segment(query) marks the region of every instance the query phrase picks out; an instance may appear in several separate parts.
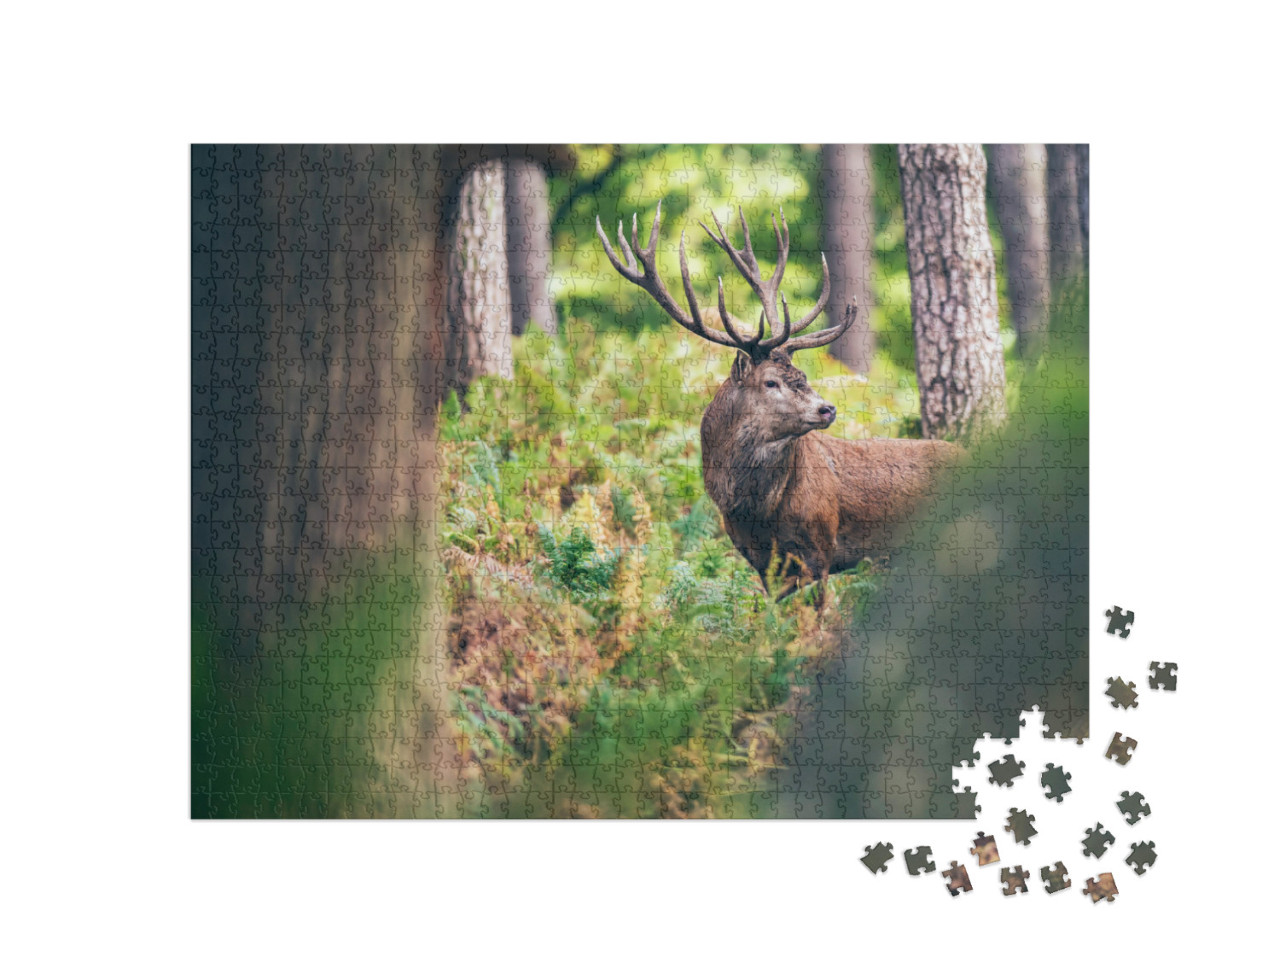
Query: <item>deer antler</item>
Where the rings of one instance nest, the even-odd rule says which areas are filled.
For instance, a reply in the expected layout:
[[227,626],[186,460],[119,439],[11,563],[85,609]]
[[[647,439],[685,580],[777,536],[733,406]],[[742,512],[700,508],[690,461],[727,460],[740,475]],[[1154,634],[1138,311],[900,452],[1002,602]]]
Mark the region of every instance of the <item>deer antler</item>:
[[[756,334],[744,336],[739,333],[726,309],[722,276],[718,281],[718,307],[725,334],[708,329],[703,323],[689,274],[682,231],[679,251],[682,279],[690,314],[684,312],[667,291],[656,270],[656,248],[660,217],[660,202],[655,215],[647,249],[639,246],[637,219],[634,214],[630,246],[623,233],[621,220],[618,227],[618,240],[626,259],[625,265],[614,251],[597,217],[596,228],[610,262],[622,276],[647,292],[682,327],[713,343],[739,348],[758,361],[780,346],[791,352],[830,343],[844,333],[852,323],[857,308],[851,305],[842,324],[794,341],[792,337],[809,326],[825,307],[830,291],[829,267],[822,254],[823,285],[817,304],[793,327],[785,294],[781,295],[783,320],[779,325],[777,302],[789,252],[789,232],[784,215],[780,208],[781,230],[776,217],[772,220],[778,252],[777,264],[769,280],[764,280],[753,250],[749,232],[741,206],[738,210],[745,245],[741,250],[734,247],[717,217],[712,213],[717,233],[699,223],[712,239],[725,252],[761,302],[762,310]],[[766,321],[771,337],[763,338]]]

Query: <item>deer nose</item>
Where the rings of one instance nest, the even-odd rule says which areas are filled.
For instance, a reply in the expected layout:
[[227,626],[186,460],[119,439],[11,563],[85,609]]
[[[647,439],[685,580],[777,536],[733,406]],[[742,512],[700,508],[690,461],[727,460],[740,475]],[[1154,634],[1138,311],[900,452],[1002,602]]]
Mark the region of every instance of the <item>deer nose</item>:
[[835,406],[828,404],[824,404],[818,408],[818,412],[819,416],[825,419],[828,424],[834,423],[836,415],[836,410]]

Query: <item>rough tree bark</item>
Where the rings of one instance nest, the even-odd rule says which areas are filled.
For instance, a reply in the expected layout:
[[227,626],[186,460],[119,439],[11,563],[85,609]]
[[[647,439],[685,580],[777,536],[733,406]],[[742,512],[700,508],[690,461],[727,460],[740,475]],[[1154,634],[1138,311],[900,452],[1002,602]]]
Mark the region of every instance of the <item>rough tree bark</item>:
[[1088,270],[1089,240],[1089,144],[1076,144],[1075,149],[1077,189],[1077,197],[1085,270]]
[[505,220],[511,307],[512,333],[521,336],[530,322],[553,336],[557,330],[557,323],[549,291],[551,236],[547,174],[543,165],[528,159],[513,156],[505,162]]
[[872,254],[875,235],[873,201],[874,192],[873,175],[867,144],[827,144],[822,147],[821,197],[823,208],[823,249],[828,260],[831,277],[830,314],[837,318],[843,314],[844,306],[855,298],[859,308],[855,323],[846,334],[831,344],[830,352],[854,372],[868,374],[874,349],[874,338],[871,326],[871,311],[875,304],[871,286]]
[[[442,709],[447,667],[437,592],[434,504],[436,410],[440,399],[443,321],[439,151],[433,148],[377,147],[347,148],[195,146],[192,152],[193,227],[192,570],[196,632],[193,663],[193,814],[207,816],[386,815],[398,799],[436,795],[448,780],[436,766],[450,757]],[[358,658],[358,674],[384,672],[375,702],[349,712],[320,682],[348,679]],[[370,594],[379,584],[405,588],[393,611]],[[335,767],[307,782],[318,763]],[[253,772],[272,772],[271,788]],[[358,742],[369,756],[347,754]]]
[[512,378],[511,312],[506,233],[504,161],[489,159],[468,168],[457,182],[456,202],[451,207],[446,313],[447,389],[455,390],[462,399],[473,380],[491,374]]
[[1050,300],[1048,218],[1046,191],[1046,150],[1043,144],[1001,144],[988,146],[991,191],[1003,239],[1008,291],[1019,356],[1033,359],[1042,353],[1048,329]]
[[1049,144],[1047,148],[1047,182],[1049,213],[1050,259],[1051,284],[1055,299],[1080,276],[1083,268],[1083,239],[1077,190],[1076,152],[1073,145]]
[[990,239],[985,206],[986,162],[980,145],[970,144],[899,145],[900,168],[922,421],[925,437],[968,440],[983,436],[1006,419],[1005,376],[998,321],[994,255]]

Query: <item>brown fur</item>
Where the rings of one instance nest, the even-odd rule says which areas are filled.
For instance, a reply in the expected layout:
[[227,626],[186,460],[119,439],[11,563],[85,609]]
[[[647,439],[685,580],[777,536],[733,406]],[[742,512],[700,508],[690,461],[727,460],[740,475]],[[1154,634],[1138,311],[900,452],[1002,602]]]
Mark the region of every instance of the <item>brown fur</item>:
[[810,578],[822,582],[827,575],[854,567],[864,558],[890,554],[896,526],[933,492],[938,474],[961,454],[961,449],[947,442],[885,439],[846,441],[818,433],[834,420],[834,410],[817,395],[781,347],[757,363],[740,353],[730,378],[723,383],[703,417],[701,428],[704,485],[722,514],[727,532],[734,544],[765,581],[774,554],[783,561],[784,597]]

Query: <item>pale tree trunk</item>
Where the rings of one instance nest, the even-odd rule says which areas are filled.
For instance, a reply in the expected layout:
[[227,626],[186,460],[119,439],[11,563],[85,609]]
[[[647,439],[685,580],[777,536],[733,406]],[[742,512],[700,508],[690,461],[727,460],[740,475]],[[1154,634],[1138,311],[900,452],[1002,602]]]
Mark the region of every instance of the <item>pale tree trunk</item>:
[[1072,286],[1083,270],[1083,236],[1077,190],[1076,150],[1073,145],[1049,144],[1047,148],[1050,251],[1050,274],[1055,300],[1059,299],[1062,292]]
[[823,206],[823,247],[832,276],[828,313],[834,319],[842,317],[846,305],[856,300],[858,311],[855,322],[847,332],[830,345],[830,352],[853,371],[864,375],[868,373],[874,349],[874,338],[871,326],[871,312],[875,305],[871,284],[872,259],[875,231],[872,199],[874,195],[873,173],[867,144],[829,144],[822,147],[821,201]]
[[986,162],[980,145],[970,144],[899,145],[899,157],[922,423],[926,437],[968,440],[983,436],[1004,421],[1006,415],[1004,362],[999,332],[994,257],[985,211]]
[[1086,272],[1088,268],[1089,242],[1089,144],[1076,144],[1075,148],[1076,166],[1077,196],[1085,268]]
[[1004,244],[1005,270],[1019,357],[1037,358],[1043,350],[1048,329],[1050,299],[1048,219],[1046,191],[1046,150],[1043,144],[1007,145],[988,146],[991,190]]
[[447,319],[446,347],[448,363],[446,387],[457,391],[462,400],[473,380],[489,374],[512,378],[511,312],[506,233],[504,161],[488,159],[468,169],[460,179],[451,223],[446,307]]
[[[443,266],[438,209],[441,175],[438,149],[410,147],[214,147],[193,147],[193,310],[192,529],[193,621],[193,814],[205,816],[439,814],[456,813],[456,806],[426,806],[456,786],[444,708],[447,683],[434,513],[435,439],[443,357]],[[342,701],[348,678],[367,675],[379,683],[371,700],[354,709]],[[378,585],[404,586],[390,619]]]
[[511,307],[512,333],[521,336],[530,322],[553,336],[558,329],[549,291],[551,236],[547,174],[542,165],[531,160],[513,157],[505,161],[505,220]]

